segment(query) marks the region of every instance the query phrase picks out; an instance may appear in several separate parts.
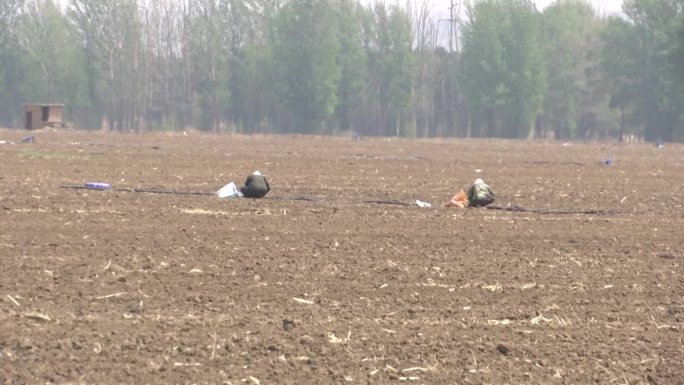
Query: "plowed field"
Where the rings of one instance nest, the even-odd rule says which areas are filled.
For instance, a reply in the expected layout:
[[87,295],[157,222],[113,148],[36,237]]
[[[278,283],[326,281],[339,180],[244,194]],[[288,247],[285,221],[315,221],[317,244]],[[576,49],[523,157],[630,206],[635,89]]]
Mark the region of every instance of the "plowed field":
[[[669,144],[658,150],[648,144],[578,143],[488,140],[434,140],[362,139],[297,136],[216,136],[191,133],[142,135],[82,132],[34,132],[35,143],[21,143],[25,131],[0,130],[0,297],[0,383],[215,384],[684,384],[684,146]],[[484,209],[442,209],[440,205],[480,176],[497,192],[496,206],[515,205],[543,212],[520,212]],[[239,184],[255,169],[268,177],[273,189],[265,199],[219,199],[211,194],[232,180]],[[68,188],[88,181],[112,183],[114,190],[102,191]],[[411,204],[417,199],[434,204],[428,210]],[[610,166],[599,162],[612,155]]]

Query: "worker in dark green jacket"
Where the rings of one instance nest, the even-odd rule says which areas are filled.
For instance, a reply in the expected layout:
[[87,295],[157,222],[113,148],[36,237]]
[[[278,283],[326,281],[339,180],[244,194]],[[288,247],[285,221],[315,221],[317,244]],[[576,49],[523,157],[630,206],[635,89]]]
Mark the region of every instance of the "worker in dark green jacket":
[[249,198],[263,198],[270,190],[270,186],[267,180],[259,171],[255,171],[255,172],[247,177],[245,184],[240,190],[244,197]]
[[495,199],[495,195],[488,185],[484,183],[483,179],[477,178],[474,183],[468,190],[468,207],[484,207],[492,203]]

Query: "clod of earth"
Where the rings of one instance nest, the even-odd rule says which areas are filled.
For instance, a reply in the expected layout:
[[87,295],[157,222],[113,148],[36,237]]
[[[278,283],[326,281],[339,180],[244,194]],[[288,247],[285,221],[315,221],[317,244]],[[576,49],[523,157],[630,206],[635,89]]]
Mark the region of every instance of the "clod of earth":
[[293,329],[295,326],[295,325],[294,321],[287,319],[283,319],[282,322],[283,328],[285,331],[289,331]]
[[508,355],[510,351],[509,347],[503,344],[498,344],[496,348],[497,351],[504,355]]

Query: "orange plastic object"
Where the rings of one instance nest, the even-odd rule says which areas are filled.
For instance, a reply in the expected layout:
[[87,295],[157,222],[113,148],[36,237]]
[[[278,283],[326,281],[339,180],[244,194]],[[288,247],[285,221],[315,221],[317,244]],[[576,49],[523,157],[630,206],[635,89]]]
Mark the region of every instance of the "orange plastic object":
[[458,192],[451,198],[451,200],[447,202],[443,205],[445,208],[452,207],[460,208],[464,208],[466,207],[468,203],[468,199],[464,191],[462,190]]

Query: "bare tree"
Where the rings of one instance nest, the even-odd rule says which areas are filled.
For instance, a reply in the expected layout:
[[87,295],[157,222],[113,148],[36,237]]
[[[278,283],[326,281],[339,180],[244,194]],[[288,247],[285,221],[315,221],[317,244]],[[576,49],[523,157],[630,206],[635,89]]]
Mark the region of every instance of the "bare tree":
[[406,8],[411,21],[414,50],[417,56],[417,71],[415,81],[415,92],[413,96],[413,112],[415,117],[418,134],[423,137],[431,135],[432,118],[434,114],[432,90],[435,78],[438,74],[435,70],[435,64],[434,55],[438,37],[437,22],[433,14],[433,4],[428,0],[416,1],[407,3]]

